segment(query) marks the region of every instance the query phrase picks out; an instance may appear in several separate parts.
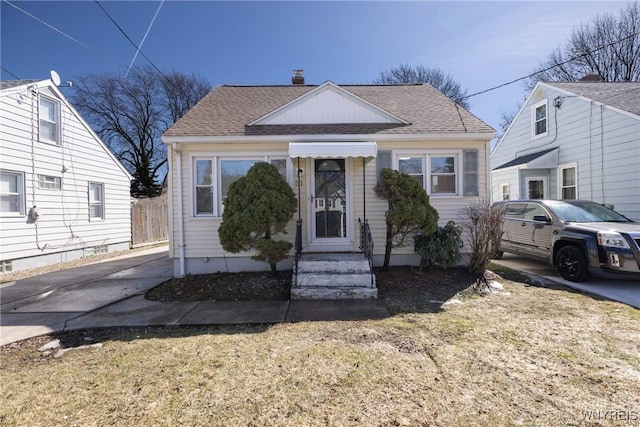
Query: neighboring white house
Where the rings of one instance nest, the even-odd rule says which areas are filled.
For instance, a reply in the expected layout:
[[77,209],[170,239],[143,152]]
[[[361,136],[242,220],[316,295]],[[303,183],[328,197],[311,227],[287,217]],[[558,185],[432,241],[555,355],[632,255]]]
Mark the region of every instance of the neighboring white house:
[[52,80],[33,81],[0,81],[0,263],[2,272],[14,271],[67,261],[94,254],[129,249],[131,236],[130,191],[131,176],[70,104]]
[[[493,129],[429,85],[339,85],[329,82],[319,85],[305,85],[299,75],[293,77],[294,85],[270,86],[218,86],[169,129],[162,137],[169,149],[170,250],[177,276],[208,272],[268,269],[268,264],[250,260],[248,253],[234,254],[223,251],[219,242],[218,233],[226,190],[230,181],[244,174],[254,162],[267,161],[278,166],[298,196],[300,208],[289,225],[286,237],[293,242],[297,219],[302,220],[302,252],[360,252],[360,221],[369,221],[375,245],[373,263],[381,266],[384,253],[386,201],[376,198],[373,190],[382,167],[391,167],[413,175],[429,193],[431,204],[439,211],[441,226],[449,220],[462,221],[462,210],[470,203],[489,196],[488,173],[489,141],[496,135]],[[392,264],[416,264],[418,260],[411,246],[393,251]]]
[[640,221],[640,82],[603,82],[582,81],[570,83],[542,82],[537,84],[491,154],[492,200],[537,198],[558,199],[585,199],[613,206],[615,210],[636,221]]

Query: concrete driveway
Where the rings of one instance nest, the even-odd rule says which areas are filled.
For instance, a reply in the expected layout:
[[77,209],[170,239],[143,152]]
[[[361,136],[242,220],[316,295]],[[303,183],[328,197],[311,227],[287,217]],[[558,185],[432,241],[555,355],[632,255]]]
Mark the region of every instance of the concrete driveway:
[[494,263],[513,269],[533,274],[582,292],[594,295],[611,300],[621,302],[636,308],[640,309],[640,281],[634,280],[625,280],[592,278],[586,282],[578,283],[568,281],[562,278],[554,267],[543,262],[520,257],[516,255],[505,253],[501,260],[493,260]]
[[88,313],[138,295],[142,295],[149,289],[173,277],[172,260],[168,258],[167,246],[164,246],[70,269],[0,284],[0,346],[21,339],[66,329],[69,322]]

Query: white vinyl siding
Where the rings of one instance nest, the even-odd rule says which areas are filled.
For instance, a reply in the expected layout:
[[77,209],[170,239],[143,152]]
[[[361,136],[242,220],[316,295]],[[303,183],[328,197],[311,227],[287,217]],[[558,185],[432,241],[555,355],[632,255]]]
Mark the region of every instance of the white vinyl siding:
[[24,175],[18,172],[0,171],[0,214],[4,215],[24,215]]
[[60,143],[60,102],[41,95],[40,97],[39,120],[39,136],[41,141],[52,142],[58,144]]
[[531,116],[532,118],[532,138],[541,137],[547,135],[548,131],[548,103],[546,99],[536,104],[531,107],[532,112]]
[[[37,113],[43,93],[49,99],[61,99],[56,89],[39,84],[40,97],[33,97],[27,86],[2,92],[0,99],[0,121],[2,125],[2,142],[0,146],[0,170],[20,173],[22,200],[19,214],[3,215],[0,230],[0,252],[2,260],[13,260],[14,267],[19,269],[35,267],[91,254],[96,246],[108,246],[110,251],[128,248],[131,237],[131,214],[130,177],[82,118],[66,102],[60,102],[59,123],[63,123],[60,143],[64,148],[52,143],[41,143],[39,137],[40,121]],[[104,182],[105,220],[89,221],[88,182]],[[40,187],[40,176],[60,178],[60,191]],[[37,231],[34,223],[25,220],[24,216],[31,206],[37,206],[40,213],[37,222]]]

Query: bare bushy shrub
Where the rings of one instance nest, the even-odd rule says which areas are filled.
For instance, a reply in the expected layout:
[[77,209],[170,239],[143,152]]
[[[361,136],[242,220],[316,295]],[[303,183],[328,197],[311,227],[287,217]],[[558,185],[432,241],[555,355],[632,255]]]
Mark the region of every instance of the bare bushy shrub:
[[489,285],[485,273],[488,265],[496,253],[502,233],[502,214],[500,210],[492,208],[489,200],[480,200],[479,202],[473,203],[463,210],[463,215],[466,219],[463,224],[463,228],[467,231],[469,238],[471,249],[469,264],[469,269],[471,273],[476,279],[476,285],[478,288]]

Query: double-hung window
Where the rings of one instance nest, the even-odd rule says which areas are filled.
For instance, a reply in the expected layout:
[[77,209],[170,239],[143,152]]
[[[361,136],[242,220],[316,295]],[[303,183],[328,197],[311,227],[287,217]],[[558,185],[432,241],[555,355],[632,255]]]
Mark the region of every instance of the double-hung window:
[[24,215],[24,209],[25,203],[24,199],[25,195],[24,184],[24,174],[18,172],[4,171],[0,171],[0,214],[12,216],[13,215]]
[[543,136],[547,135],[548,129],[548,104],[546,99],[535,104],[531,107],[532,120],[532,137],[534,138]]
[[104,219],[104,185],[101,183],[89,182],[89,216],[90,220],[100,220]]
[[558,171],[558,180],[560,187],[560,195],[561,199],[565,200],[577,199],[577,164],[571,164],[569,165],[563,165],[559,166]]
[[60,144],[60,102],[41,95],[39,102],[39,140],[49,142]]
[[282,175],[288,180],[288,159],[284,156],[253,156],[249,157],[237,156],[217,156],[209,157],[199,156],[193,157],[193,183],[194,187],[193,198],[193,216],[221,216],[224,206],[224,201],[232,183],[245,176],[250,168],[257,162],[265,161],[275,166]]
[[[407,174],[417,182],[431,195],[462,195],[461,180],[462,178],[460,161],[462,152],[430,152],[421,154],[417,153],[404,154],[402,153],[396,153],[397,169],[399,172]],[[473,176],[469,176],[469,179],[473,179],[477,174],[475,169],[470,167],[469,169]],[[471,183],[477,187],[477,179]]]

